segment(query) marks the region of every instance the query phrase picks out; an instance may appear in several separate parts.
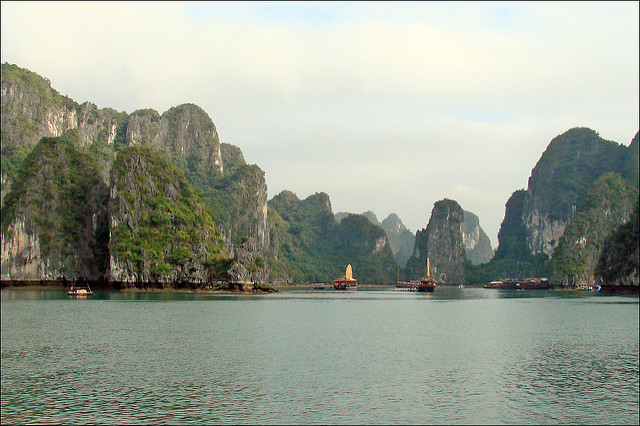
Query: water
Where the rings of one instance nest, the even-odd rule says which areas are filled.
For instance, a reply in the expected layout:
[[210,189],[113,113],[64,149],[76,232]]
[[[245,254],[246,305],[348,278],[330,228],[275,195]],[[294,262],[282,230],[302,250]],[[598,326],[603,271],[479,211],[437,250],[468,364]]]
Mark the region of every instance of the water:
[[638,298],[548,291],[511,291],[468,288],[439,288],[432,294],[401,293],[380,288],[353,292],[283,292],[266,295],[223,295],[97,292],[86,300],[74,300],[61,291],[2,290],[1,423],[130,424],[256,423],[263,424],[461,424],[639,424],[639,360]]

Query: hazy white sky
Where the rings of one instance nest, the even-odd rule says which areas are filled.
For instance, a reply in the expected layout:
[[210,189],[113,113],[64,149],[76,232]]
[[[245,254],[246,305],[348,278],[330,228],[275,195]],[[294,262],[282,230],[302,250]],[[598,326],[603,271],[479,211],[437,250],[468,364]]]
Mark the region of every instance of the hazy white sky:
[[87,101],[129,113],[142,108],[155,108],[160,114],[181,103],[196,103],[212,117],[222,141],[241,147],[247,161],[259,165],[265,172],[270,198],[287,188],[303,199],[316,192],[328,192],[334,212],[375,212],[380,221],[394,211],[412,232],[427,226],[434,202],[448,197],[478,216],[495,249],[506,202],[513,191],[525,188],[532,169],[552,139],[573,127],[590,127],[606,139],[627,145],[639,129],[639,21],[638,2],[426,3],[371,2],[268,3],[238,2],[194,3],[2,2],[1,60],[26,68],[50,79],[55,89],[80,103]]

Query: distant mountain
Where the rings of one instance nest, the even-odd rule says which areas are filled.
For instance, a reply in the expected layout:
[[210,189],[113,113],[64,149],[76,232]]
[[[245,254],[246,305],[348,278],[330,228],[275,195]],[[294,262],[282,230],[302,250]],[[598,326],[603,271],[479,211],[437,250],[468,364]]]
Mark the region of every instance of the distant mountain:
[[[381,222],[379,222],[374,212],[370,211],[366,211],[361,214],[373,224],[382,228],[386,234],[396,262],[400,267],[404,267],[413,250],[415,239],[415,235],[406,228],[396,213],[391,213],[388,217]],[[344,218],[351,213],[339,212],[334,215],[338,224]]]
[[485,263],[490,261],[493,255],[493,251],[489,238],[479,224],[479,218],[473,213],[465,210],[462,228],[463,239],[467,258],[475,265]]
[[313,282],[318,281],[329,282],[344,274],[344,269],[348,263],[352,265],[355,277],[362,283],[392,282],[396,275],[396,264],[384,231],[362,215],[347,214],[338,222],[333,215],[329,198],[326,193],[318,193],[301,200],[291,191],[284,191],[269,200],[269,217],[271,233],[271,254],[269,258],[272,279],[279,280],[303,282]]
[[[367,211],[361,214],[368,219],[372,223],[382,228],[386,234],[396,261],[400,267],[404,268],[408,260],[414,252],[414,248],[416,236],[406,228],[398,216],[394,212],[380,223],[373,211]],[[464,218],[462,230],[466,255],[473,264],[487,263],[492,257],[493,253],[490,241],[486,234],[480,226],[478,217],[474,214],[470,212],[464,211]],[[339,221],[350,213],[340,212],[335,214],[336,220]]]
[[396,261],[400,267],[404,268],[408,259],[412,254],[415,241],[415,235],[406,228],[396,213],[392,213],[385,219],[384,219],[380,225],[385,232],[387,236]]

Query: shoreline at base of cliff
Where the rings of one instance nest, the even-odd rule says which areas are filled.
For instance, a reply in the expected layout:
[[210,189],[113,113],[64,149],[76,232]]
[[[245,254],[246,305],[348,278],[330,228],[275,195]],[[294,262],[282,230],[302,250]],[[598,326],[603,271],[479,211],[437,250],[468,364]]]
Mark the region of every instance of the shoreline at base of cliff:
[[[217,283],[214,287],[208,288],[176,288],[169,286],[160,287],[153,283],[143,287],[131,286],[122,286],[122,283],[102,281],[92,282],[87,282],[94,291],[140,292],[141,293],[190,293],[213,294],[245,294],[268,293],[279,292],[275,287],[260,283]],[[0,283],[0,289],[17,290],[67,290],[74,281],[45,280],[33,281],[7,280],[2,280]],[[87,283],[81,280],[77,282]]]

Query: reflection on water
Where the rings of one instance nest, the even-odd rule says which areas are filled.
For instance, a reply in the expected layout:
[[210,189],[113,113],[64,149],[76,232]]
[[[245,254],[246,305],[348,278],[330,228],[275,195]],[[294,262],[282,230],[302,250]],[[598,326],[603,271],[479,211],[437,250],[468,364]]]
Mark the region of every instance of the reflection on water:
[[386,286],[349,292],[298,290],[262,295],[120,292],[96,292],[85,300],[70,299],[64,291],[2,290],[2,362],[1,423],[103,423],[110,424],[241,423],[367,424],[482,423],[548,424],[567,423],[638,424],[638,298],[548,291],[493,290],[477,288],[439,288],[433,293],[396,292]]

